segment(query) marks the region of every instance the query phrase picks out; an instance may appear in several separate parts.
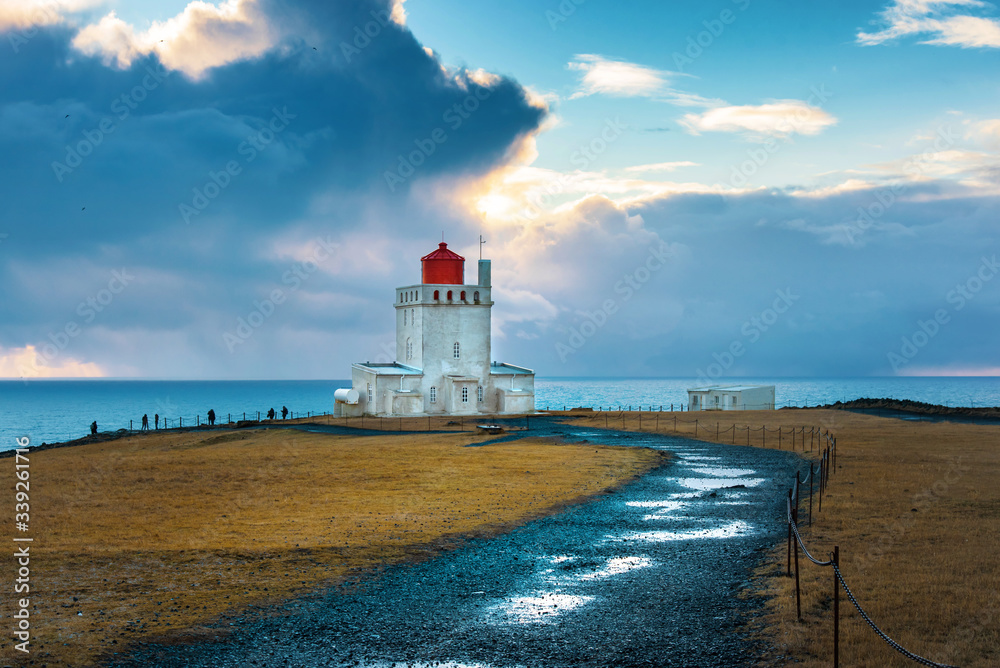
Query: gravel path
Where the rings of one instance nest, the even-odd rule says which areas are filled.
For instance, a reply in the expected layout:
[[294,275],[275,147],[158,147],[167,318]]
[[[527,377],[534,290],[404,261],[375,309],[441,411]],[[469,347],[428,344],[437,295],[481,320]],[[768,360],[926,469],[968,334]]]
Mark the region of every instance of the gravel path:
[[225,642],[182,646],[146,646],[117,666],[151,665],[225,667],[268,666],[452,666],[750,666],[764,649],[737,632],[746,615],[759,609],[760,602],[738,598],[766,551],[784,536],[784,493],[800,460],[792,453],[704,443],[666,436],[588,429],[533,417],[531,431],[516,436],[561,436],[567,440],[665,449],[676,455],[669,463],[621,489],[489,540],[477,540],[423,563],[396,566],[313,597],[288,603],[267,617],[232,620],[231,635]]

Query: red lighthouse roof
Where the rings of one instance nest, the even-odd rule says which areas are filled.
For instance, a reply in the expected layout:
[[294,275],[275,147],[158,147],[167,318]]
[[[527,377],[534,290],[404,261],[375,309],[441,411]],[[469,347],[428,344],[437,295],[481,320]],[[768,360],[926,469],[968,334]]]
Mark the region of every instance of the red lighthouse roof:
[[421,258],[422,266],[422,284],[455,284],[459,285],[464,283],[464,264],[465,258],[448,249],[446,242],[441,242],[438,249]]

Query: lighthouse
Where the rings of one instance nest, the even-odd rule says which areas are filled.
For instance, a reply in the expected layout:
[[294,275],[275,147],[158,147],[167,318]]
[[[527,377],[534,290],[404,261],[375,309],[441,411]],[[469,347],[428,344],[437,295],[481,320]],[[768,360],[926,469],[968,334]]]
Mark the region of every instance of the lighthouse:
[[389,363],[358,362],[352,365],[352,387],[335,391],[335,415],[351,416],[362,415],[406,416],[431,414],[458,415],[529,413],[534,411],[534,371],[525,367],[492,361],[491,334],[492,285],[490,260],[479,259],[477,283],[465,284],[465,259],[441,242],[437,249],[421,258],[421,283],[396,288],[394,303],[396,319],[396,361]]

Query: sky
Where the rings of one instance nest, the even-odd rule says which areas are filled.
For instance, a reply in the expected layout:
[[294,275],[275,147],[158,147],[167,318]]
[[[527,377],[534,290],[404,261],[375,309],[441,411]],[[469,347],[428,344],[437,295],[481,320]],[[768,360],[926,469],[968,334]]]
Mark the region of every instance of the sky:
[[892,0],[816,3],[739,0],[609,3],[596,0],[351,0],[246,0],[206,1],[0,0],[0,377],[98,377],[214,379],[347,379],[351,362],[394,358],[394,287],[419,283],[420,261],[442,238],[467,258],[467,280],[473,282],[480,247],[493,264],[493,358],[533,368],[539,376],[696,377],[709,383],[750,376],[1000,375],[1000,221],[1000,8],[977,0]]

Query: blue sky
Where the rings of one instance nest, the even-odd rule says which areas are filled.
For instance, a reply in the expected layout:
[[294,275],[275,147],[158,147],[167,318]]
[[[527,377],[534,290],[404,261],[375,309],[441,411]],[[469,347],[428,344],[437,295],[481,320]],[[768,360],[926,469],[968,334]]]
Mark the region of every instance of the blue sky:
[[234,0],[215,2],[0,1],[0,165],[5,207],[0,222],[0,376],[100,376],[160,378],[343,378],[352,361],[391,357],[393,287],[417,281],[420,256],[433,249],[441,234],[472,261],[480,233],[495,264],[494,358],[531,366],[541,375],[634,375],[724,378],[758,375],[997,375],[1000,371],[1000,281],[996,275],[1000,173],[1000,9],[978,0],[817,3],[720,0],[716,2],[458,2],[454,0]]

